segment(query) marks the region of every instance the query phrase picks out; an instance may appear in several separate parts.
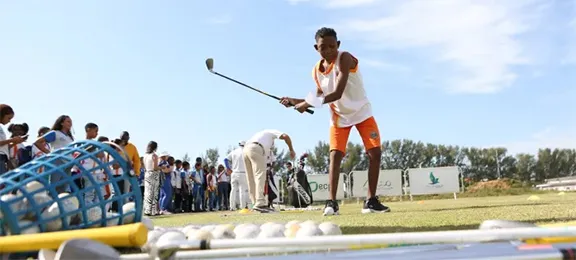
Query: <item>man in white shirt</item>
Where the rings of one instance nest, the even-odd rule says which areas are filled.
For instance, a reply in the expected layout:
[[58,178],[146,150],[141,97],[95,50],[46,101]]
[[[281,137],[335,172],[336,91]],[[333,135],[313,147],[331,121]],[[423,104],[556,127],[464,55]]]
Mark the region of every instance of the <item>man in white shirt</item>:
[[242,209],[246,208],[249,200],[248,191],[248,187],[246,175],[246,171],[243,156],[243,150],[245,143],[244,141],[239,142],[239,147],[229,153],[224,160],[225,166],[227,168],[227,172],[231,172],[230,179],[231,184],[230,201],[230,210],[237,210],[237,204]]
[[254,135],[247,141],[243,151],[243,155],[247,173],[248,188],[251,200],[254,205],[253,210],[263,213],[267,213],[272,210],[268,206],[268,202],[266,198],[265,188],[266,184],[267,157],[273,144],[275,139],[280,139],[285,141],[290,151],[290,156],[293,160],[295,158],[295,154],[290,137],[286,134],[277,130],[267,129],[259,132]]

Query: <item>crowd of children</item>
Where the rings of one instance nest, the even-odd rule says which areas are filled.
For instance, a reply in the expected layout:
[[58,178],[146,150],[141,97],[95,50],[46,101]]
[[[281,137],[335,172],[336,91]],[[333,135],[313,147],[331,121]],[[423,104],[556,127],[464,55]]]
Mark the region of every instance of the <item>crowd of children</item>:
[[[167,153],[155,154],[158,147],[155,141],[151,141],[144,156],[140,157],[135,146],[129,142],[129,136],[128,132],[122,132],[120,138],[112,139],[99,135],[98,125],[94,123],[89,123],[84,126],[85,134],[85,140],[114,143],[117,151],[124,156],[131,169],[131,173],[138,177],[144,204],[144,213],[148,215],[168,214],[186,212],[200,212],[222,210],[238,210],[240,205],[230,205],[230,193],[231,189],[230,178],[231,171],[222,165],[210,166],[203,162],[202,158],[197,158],[193,163],[175,159]],[[52,127],[40,127],[37,132],[37,137],[27,145],[29,126],[25,123],[10,123],[14,117],[14,110],[8,105],[0,104],[0,175],[10,170],[16,169],[20,165],[65,146],[75,141],[72,129],[72,120],[68,115],[63,115],[57,118]],[[92,178],[85,176],[76,180],[74,185],[80,188],[85,188],[83,193],[85,204],[98,203],[99,197],[95,189],[85,189],[100,182],[107,182],[107,176],[103,170],[92,170]],[[79,162],[82,168],[90,170],[97,166],[98,162],[92,159],[86,159]],[[101,191],[105,199],[114,196],[114,189],[107,185],[102,187]],[[69,183],[65,183],[55,188],[59,193],[73,191]],[[112,165],[110,170],[114,176],[123,174],[122,169],[117,165]],[[54,174],[48,178],[51,183],[60,181],[64,177],[60,174]],[[78,166],[65,170],[71,175],[80,174],[81,170]],[[118,186],[123,191],[127,191],[132,188],[128,183],[118,182]],[[99,154],[97,159],[104,162],[108,159],[106,154]],[[105,207],[112,211],[118,211],[118,205],[114,204]],[[8,137],[2,126],[7,126]]]

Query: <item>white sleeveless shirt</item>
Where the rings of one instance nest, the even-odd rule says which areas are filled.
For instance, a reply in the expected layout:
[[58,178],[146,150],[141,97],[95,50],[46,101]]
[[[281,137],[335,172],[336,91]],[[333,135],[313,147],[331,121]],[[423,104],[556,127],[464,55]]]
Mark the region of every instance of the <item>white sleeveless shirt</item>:
[[[373,116],[372,112],[371,105],[366,95],[362,78],[357,64],[355,68],[350,71],[346,87],[340,99],[329,104],[332,113],[331,122],[332,125],[339,128],[352,126],[360,123]],[[326,95],[336,91],[336,85],[337,73],[340,69],[339,68],[341,56],[343,52],[339,52],[336,61],[322,72],[320,71],[321,61],[319,61],[313,69],[312,74],[318,89]]]
[[153,153],[146,153],[143,158],[144,168],[145,166],[146,171],[154,171],[154,168],[158,165],[154,165],[154,156],[157,154]]

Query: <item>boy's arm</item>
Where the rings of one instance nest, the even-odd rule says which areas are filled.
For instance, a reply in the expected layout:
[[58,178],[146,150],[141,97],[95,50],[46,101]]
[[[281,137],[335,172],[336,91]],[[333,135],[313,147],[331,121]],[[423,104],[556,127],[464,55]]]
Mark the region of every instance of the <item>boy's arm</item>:
[[340,59],[340,66],[338,66],[338,75],[336,79],[336,89],[334,92],[327,94],[324,98],[324,104],[331,103],[340,99],[341,98],[346,87],[349,75],[351,70],[355,68],[357,64],[357,60],[348,52],[342,52]]

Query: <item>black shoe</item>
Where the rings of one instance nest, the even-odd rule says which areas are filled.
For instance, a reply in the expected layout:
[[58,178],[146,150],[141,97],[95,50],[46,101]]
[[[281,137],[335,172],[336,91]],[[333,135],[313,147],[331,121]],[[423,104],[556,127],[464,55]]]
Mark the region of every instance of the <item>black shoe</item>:
[[374,197],[365,201],[362,211],[362,213],[379,213],[390,212],[390,208],[382,204],[378,199],[378,197]]
[[339,207],[337,202],[333,200],[327,200],[325,206],[323,215],[325,216],[338,215],[339,215]]
[[274,211],[269,208],[270,207],[264,206],[257,206],[253,207],[253,210],[260,213],[271,213]]

